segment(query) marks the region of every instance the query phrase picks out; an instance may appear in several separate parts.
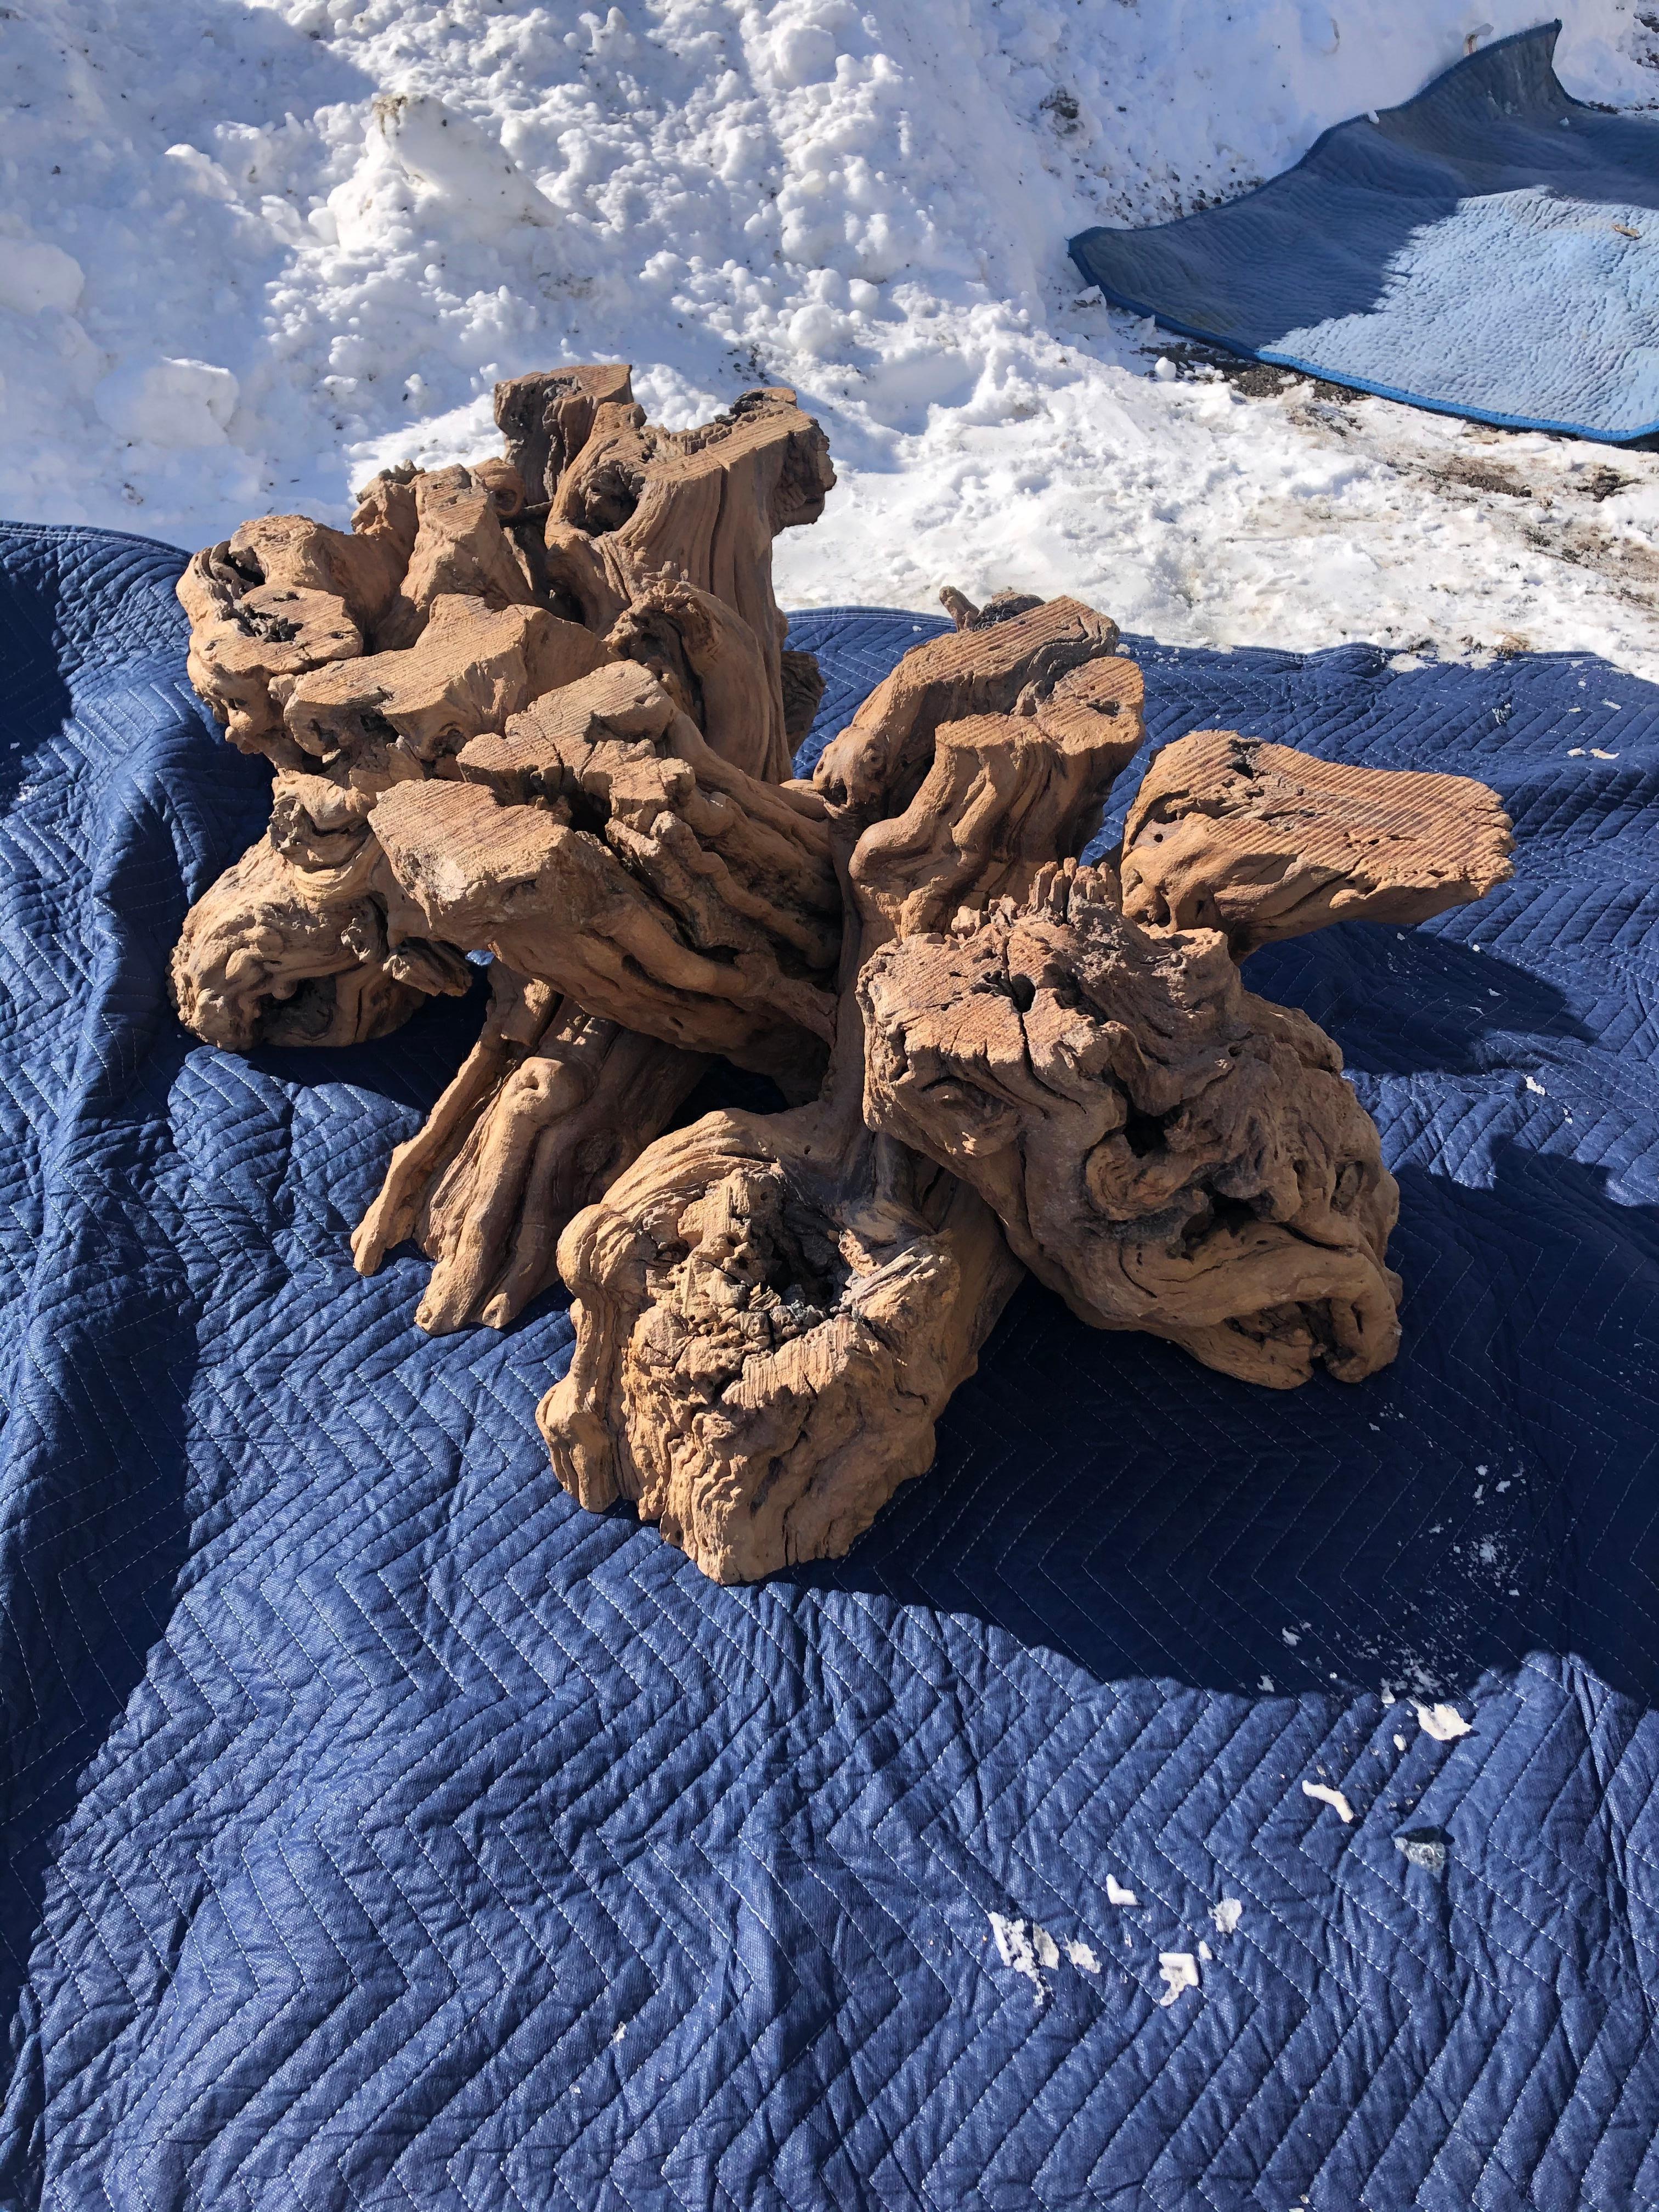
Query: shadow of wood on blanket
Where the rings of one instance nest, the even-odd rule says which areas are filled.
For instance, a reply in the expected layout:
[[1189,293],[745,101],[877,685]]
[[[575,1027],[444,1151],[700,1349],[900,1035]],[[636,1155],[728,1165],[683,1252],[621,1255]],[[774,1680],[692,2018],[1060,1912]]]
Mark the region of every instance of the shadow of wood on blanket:
[[27,681],[9,676],[3,727],[0,731],[0,811],[8,808],[31,776],[31,765],[41,750],[57,738],[73,714],[73,695],[61,663],[54,662],[46,641],[51,640],[61,588],[55,547],[47,541],[38,563],[14,560],[8,580],[3,626],[0,626],[0,657],[12,671],[27,669]]
[[1620,1201],[1603,1172],[1508,1146],[1497,1150],[1491,1188],[1470,1188],[1410,1164],[1399,1168],[1403,1221],[1392,1253],[1407,1283],[1401,1360],[1356,1392],[1321,1379],[1295,1395],[1257,1390],[1201,1369],[1150,1340],[1093,1334],[1034,1285],[1018,1297],[942,1422],[934,1470],[904,1489],[844,1562],[797,1571],[788,1580],[976,1616],[1000,1636],[1059,1652],[1099,1680],[1144,1675],[1254,1695],[1376,1691],[1452,1692],[1536,1650],[1576,1653],[1613,1687],[1648,1700],[1659,1668],[1659,1530],[1650,1505],[1659,1437],[1659,1216]]
[[1548,981],[1493,952],[1427,927],[1400,932],[1389,926],[1359,922],[1258,951],[1243,969],[1246,987],[1279,1003],[1297,1006],[1338,1040],[1350,1071],[1389,1076],[1430,1073],[1462,1073],[1516,1066],[1518,1036],[1594,1042],[1595,1034],[1571,1008],[1565,994]]

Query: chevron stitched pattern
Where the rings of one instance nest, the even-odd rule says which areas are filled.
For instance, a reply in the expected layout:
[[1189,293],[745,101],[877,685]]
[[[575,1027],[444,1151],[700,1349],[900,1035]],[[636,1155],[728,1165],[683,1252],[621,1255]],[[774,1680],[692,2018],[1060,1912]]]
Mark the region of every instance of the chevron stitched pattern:
[[[423,1266],[406,1254],[362,1282],[345,1241],[386,1163],[458,1062],[482,1002],[439,1002],[380,1047],[235,1059],[194,1045],[167,1009],[163,969],[186,903],[260,827],[264,773],[208,729],[185,685],[173,552],[95,532],[0,531],[0,1968],[10,2060],[0,2133],[0,2205],[146,2212],[1028,2212],[1028,2208],[1608,2212],[1659,2203],[1659,1799],[1656,1195],[1659,692],[1585,659],[1394,671],[1380,653],[1184,653],[1142,642],[1152,744],[1217,726],[1356,761],[1477,774],[1499,787],[1517,824],[1516,879],[1482,905],[1406,933],[1356,925],[1256,955],[1247,980],[1332,1028],[1403,1186],[1404,1353],[1372,1383],[1257,1393],[1146,1339],[1092,1334],[1028,1287],[945,1416],[936,1469],[907,1487],[847,1561],[722,1590],[626,1516],[580,1513],[553,1481],[532,1414],[570,1338],[556,1294],[508,1332],[425,1340],[411,1322]],[[822,737],[932,622],[856,609],[796,618],[830,675]],[[1473,1732],[1441,1742],[1397,1697],[1462,1698]],[[1165,2005],[1158,1956],[1204,1944],[1199,1986]],[[1396,1835],[1443,1835],[1443,1872],[1407,1858]],[[1343,1793],[1352,1823],[1300,1785]]]

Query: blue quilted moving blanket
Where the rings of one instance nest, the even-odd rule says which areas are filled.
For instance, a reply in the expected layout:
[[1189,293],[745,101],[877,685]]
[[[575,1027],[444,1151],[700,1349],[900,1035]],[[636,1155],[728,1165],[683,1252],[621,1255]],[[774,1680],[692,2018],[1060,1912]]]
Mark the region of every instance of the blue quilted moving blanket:
[[[1518,830],[1516,879],[1486,902],[1411,932],[1352,925],[1255,956],[1249,980],[1335,1033],[1403,1188],[1404,1352],[1381,1378],[1274,1395],[1225,1380],[1150,1339],[1092,1334],[1028,1285],[946,1415],[938,1458],[843,1562],[720,1589],[626,1513],[585,1515],[553,1480],[532,1411],[570,1342],[557,1294],[510,1330],[427,1340],[412,1324],[422,1263],[356,1276],[347,1233],[466,1045],[478,1001],[435,1003],[388,1042],[350,1052],[222,1056],[184,1035],[166,1003],[164,963],[188,902],[263,825],[264,773],[217,738],[185,686],[173,551],[116,535],[15,526],[0,532],[0,1396],[5,2087],[0,2205],[454,2212],[1016,2212],[1038,2208],[1615,2212],[1659,2203],[1659,1604],[1657,1133],[1659,690],[1584,658],[1401,666],[1374,651],[1212,653],[1141,642],[1152,744],[1218,724],[1355,760],[1474,772],[1502,790]],[[796,620],[831,676],[821,735],[932,623],[856,608]]]
[[1070,241],[1071,258],[1108,298],[1190,337],[1398,400],[1485,421],[1619,441],[1659,431],[1659,119],[1605,112],[1569,98],[1553,71],[1559,21],[1496,43],[1460,63],[1405,106],[1357,118],[1326,132],[1296,167],[1235,202],[1143,231],[1094,228]]

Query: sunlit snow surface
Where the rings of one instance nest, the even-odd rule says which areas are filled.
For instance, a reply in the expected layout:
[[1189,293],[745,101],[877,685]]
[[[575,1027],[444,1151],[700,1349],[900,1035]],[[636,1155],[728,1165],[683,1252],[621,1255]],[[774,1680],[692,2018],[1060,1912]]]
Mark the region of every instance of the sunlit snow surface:
[[[1407,98],[1480,36],[1526,27],[1537,11],[1516,0],[787,0],[774,8],[682,0],[598,12],[508,0],[34,0],[3,25],[11,108],[0,164],[0,510],[27,519],[94,520],[194,545],[271,507],[344,517],[349,485],[387,459],[464,455],[487,444],[493,379],[567,359],[626,357],[657,419],[687,422],[757,380],[793,381],[828,428],[842,482],[821,524],[779,544],[781,599],[931,605],[940,583],[1073,591],[1164,639],[1311,647],[1356,637],[1441,653],[1572,647],[1659,676],[1658,461],[1540,437],[1507,437],[1303,386],[1249,399],[1223,379],[1152,374],[1166,341],[1078,294],[1064,240],[1093,222],[1155,222],[1276,173],[1343,116]],[[1557,68],[1575,95],[1636,106],[1659,98],[1653,38],[1626,0],[1567,4]]]

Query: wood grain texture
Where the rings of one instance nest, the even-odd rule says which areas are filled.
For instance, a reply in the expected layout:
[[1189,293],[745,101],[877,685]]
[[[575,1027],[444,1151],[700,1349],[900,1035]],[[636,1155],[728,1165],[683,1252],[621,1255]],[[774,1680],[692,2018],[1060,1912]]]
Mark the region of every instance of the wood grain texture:
[[1164,749],[1154,759],[1126,823],[1121,865],[1125,912],[1152,927],[1220,928],[1240,959],[1261,945],[1356,918],[1407,927],[1483,895],[1510,875],[1510,824],[1495,793],[1469,779],[1324,761],[1287,747],[1214,731],[1194,733]]
[[[738,931],[752,952],[757,917],[769,902],[791,949],[832,971],[839,941],[839,895],[828,872],[799,852],[802,821],[818,821],[822,809],[797,793],[777,823],[777,804],[751,792],[746,815],[726,801],[750,779],[787,775],[790,724],[823,690],[810,655],[771,656],[735,606],[678,574],[635,568],[628,600],[588,661],[564,668],[541,690],[539,715],[495,717],[501,742],[473,748],[459,772],[507,800],[574,816],[591,831],[608,808],[615,768],[595,764],[592,744],[641,739],[636,699],[630,720],[625,677],[610,684],[611,724],[600,725],[576,678],[613,657],[654,677],[673,708],[681,754],[696,757],[704,788],[696,811],[704,842],[688,875],[671,867],[666,790],[623,798],[610,842],[625,845],[645,878],[667,872],[701,934],[716,943]],[[558,1233],[671,1119],[707,1064],[702,1054],[625,1027],[496,961],[496,996],[478,1045],[423,1130],[394,1157],[385,1188],[354,1241],[358,1267],[372,1272],[392,1243],[411,1236],[436,1262],[416,1318],[434,1333],[476,1322],[502,1328],[552,1279]],[[561,590],[547,558],[544,526],[566,477],[599,428],[601,451],[560,511],[618,527],[638,503],[646,472],[630,480],[621,461],[648,459],[658,441],[632,404],[626,370],[614,365],[520,380],[497,389],[496,414],[508,444],[502,460],[472,465],[550,609],[602,625],[611,607]],[[793,1036],[787,1024],[761,1049],[764,1063],[797,1091],[810,1091],[823,1060],[824,1039]],[[768,430],[775,446],[819,435],[796,411]],[[769,592],[769,518],[761,565],[764,629],[781,629]],[[592,972],[596,946],[576,969],[593,1000],[610,1005]],[[696,880],[711,854],[719,888]],[[736,902],[721,923],[720,886]],[[671,456],[689,441],[664,441]]]
[[951,1167],[993,1206],[1020,1258],[1092,1326],[1157,1334],[1240,1379],[1283,1389],[1306,1381],[1318,1362],[1342,1380],[1357,1381],[1395,1358],[1400,1285],[1384,1261],[1399,1203],[1373,1125],[1342,1076],[1340,1050],[1307,1017],[1248,993],[1218,932],[1149,933],[1122,915],[1109,872],[1052,868],[1022,904],[1010,900],[972,928],[898,941],[874,957],[860,980],[866,1039],[866,1115],[876,1127]]
[[394,1152],[383,1187],[351,1240],[357,1270],[372,1275],[392,1248],[411,1237],[435,1263],[415,1319],[429,1334],[445,1334],[475,1322],[501,1328],[556,1278],[556,1241],[573,1215],[595,1201],[674,1115],[708,1062],[590,1015],[540,980],[519,975],[498,961],[491,966],[491,1005],[478,1040],[420,1131]]
[[[276,1018],[293,1041],[341,1042],[380,1035],[414,1008],[431,978],[451,988],[459,948],[436,939],[417,957],[424,925],[386,875],[370,817],[389,789],[439,774],[473,736],[500,732],[525,705],[620,659],[653,672],[715,756],[775,783],[789,774],[788,725],[811,692],[812,672],[796,657],[793,706],[787,705],[769,553],[775,529],[814,518],[833,479],[823,434],[784,390],[749,393],[712,423],[672,434],[647,425],[623,364],[596,364],[510,381],[495,396],[507,452],[469,466],[385,471],[362,491],[349,532],[293,516],[264,517],[192,558],[178,589],[191,623],[189,673],[233,743],[269,757],[277,771],[270,831],[189,916],[172,969],[176,1006],[212,1042],[257,1042]],[[546,539],[551,527],[568,562],[607,580],[602,593],[573,594],[551,571]],[[822,1050],[828,1028],[802,966],[800,1004]],[[394,963],[380,986],[362,971],[380,957]],[[763,1059],[781,1067],[791,1059],[787,1042]],[[329,942],[329,915],[345,934]]]
[[860,707],[851,724],[826,746],[814,771],[814,783],[830,803],[853,819],[866,822],[901,812],[909,805],[932,764],[933,734],[942,722],[1022,709],[1022,698],[1032,703],[1069,672],[1115,650],[1117,625],[1079,602],[1063,598],[1032,606],[984,630],[947,633],[913,649]]
[[207,1043],[244,1053],[260,1044],[337,1046],[371,1041],[396,1029],[426,996],[465,994],[473,973],[455,948],[428,941],[401,926],[409,911],[386,876],[381,855],[372,839],[359,840],[344,860],[315,866],[297,864],[270,830],[191,908],[170,964],[171,991],[181,1020]]
[[556,690],[457,756],[461,781],[431,781],[394,787],[375,806],[374,823],[393,876],[433,936],[469,950],[487,949],[516,969],[550,979],[590,1012],[692,1051],[717,1052],[801,1091],[814,1088],[835,1030],[834,981],[841,951],[842,903],[823,807],[813,797],[761,781],[720,758],[654,678],[635,665],[621,664]]
[[750,1581],[793,1562],[842,1554],[899,1485],[932,1465],[936,1417],[963,1379],[1019,1275],[992,1213],[964,1187],[817,1103],[781,1115],[717,1114],[658,1139],[561,1237],[557,1264],[575,1299],[576,1348],[567,1376],[544,1397],[537,1415],[561,1482],[593,1510],[625,1497],[717,1581]]
[[522,484],[528,504],[544,512],[556,496],[562,477],[586,444],[601,406],[632,407],[631,372],[626,364],[607,363],[539,372],[496,384],[494,392],[494,417],[506,441],[505,460]]
[[[424,629],[435,601],[460,594],[489,611],[535,604],[536,595],[529,569],[503,526],[498,507],[499,486],[458,464],[412,478],[418,527],[409,560],[394,596],[375,629],[375,644],[382,651],[414,646]],[[519,504],[515,495],[509,494],[508,505]]]
[[747,627],[758,648],[765,673],[764,726],[754,769],[769,781],[790,774],[781,658],[787,623],[777,609],[772,585],[771,546],[777,532],[817,520],[835,480],[823,431],[796,404],[793,391],[778,386],[746,393],[714,422],[679,433],[653,429],[638,408],[607,404],[598,408],[588,442],[561,480],[544,536],[550,585],[579,606],[590,628],[608,632],[655,580],[677,580],[720,603]]
[[285,730],[295,750],[295,760],[364,764],[393,746],[424,772],[483,732],[498,729],[531,701],[605,664],[611,657],[602,640],[543,609],[518,604],[495,610],[479,597],[447,593],[434,601],[413,646],[337,663],[277,685]]

